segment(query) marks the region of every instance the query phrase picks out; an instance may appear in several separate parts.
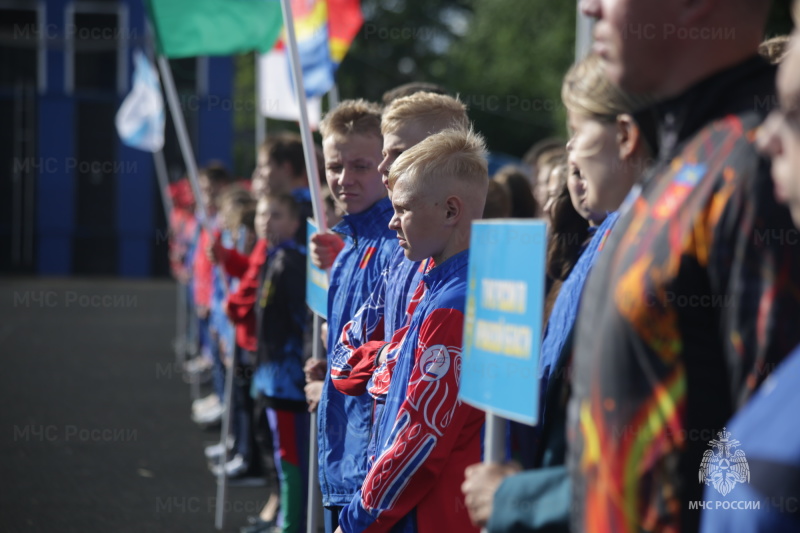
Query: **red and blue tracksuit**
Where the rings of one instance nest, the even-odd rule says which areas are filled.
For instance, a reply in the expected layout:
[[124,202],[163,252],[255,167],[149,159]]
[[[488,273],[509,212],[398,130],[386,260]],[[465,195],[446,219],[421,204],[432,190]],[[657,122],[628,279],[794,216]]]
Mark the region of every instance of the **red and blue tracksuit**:
[[[336,344],[344,325],[348,323],[367,300],[373,288],[377,286],[393,252],[397,247],[396,234],[387,227],[394,211],[388,198],[384,198],[363,213],[345,216],[343,221],[333,229],[345,237],[345,245],[332,267],[328,298],[328,368],[318,409],[319,477],[323,503],[327,507],[340,507],[347,504],[360,487],[366,474],[367,464],[366,452],[371,430],[372,400],[370,395],[346,396],[334,388],[330,378],[330,364],[333,359],[332,349]],[[382,339],[384,329],[375,326],[378,338]]]
[[[345,394],[357,396],[368,392],[374,400],[372,418],[373,422],[379,419],[383,410],[399,346],[399,340],[403,338],[415,308],[421,300],[426,288],[422,278],[433,266],[433,259],[422,262],[412,262],[406,259],[403,248],[398,246],[388,270],[384,272],[383,284],[376,288],[369,300],[359,311],[354,319],[345,326],[334,351],[334,358],[331,364],[331,378],[336,389]],[[369,341],[373,333],[367,325],[380,323],[381,318],[384,324],[384,341]],[[385,345],[386,359],[380,367],[375,363],[378,354]],[[370,439],[367,453],[368,457],[376,454],[376,439]]]
[[[392,255],[387,269],[383,271],[378,284],[371,293],[369,298],[350,321],[344,326],[332,351],[330,365],[333,384],[341,392],[351,395],[359,395],[363,393],[374,370],[375,355],[384,344],[391,341],[397,331],[408,324],[410,317],[407,311],[414,292],[422,279],[424,264],[420,262],[412,262],[405,257],[403,248],[398,245]],[[383,327],[383,337],[376,341],[369,341],[377,336],[381,323]]]
[[359,491],[343,510],[338,523],[345,533],[394,531],[432,533],[477,531],[469,519],[460,486],[464,479],[464,469],[481,459],[481,430],[484,420],[483,413],[461,402],[458,398],[467,279],[468,251],[455,255],[423,276],[425,291],[421,301],[411,303],[416,306],[407,329],[399,331],[400,339],[395,353],[389,355],[394,365],[381,417],[375,424],[376,455],[370,458],[370,469]]

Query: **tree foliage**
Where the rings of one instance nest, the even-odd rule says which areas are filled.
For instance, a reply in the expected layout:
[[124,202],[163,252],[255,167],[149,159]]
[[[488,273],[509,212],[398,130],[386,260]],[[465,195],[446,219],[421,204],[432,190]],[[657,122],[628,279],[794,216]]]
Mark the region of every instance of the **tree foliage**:
[[574,57],[575,7],[572,3],[540,0],[433,0],[422,2],[407,0],[365,0],[363,4],[366,21],[337,75],[342,97],[363,97],[378,101],[385,90],[410,81],[428,81],[440,83],[467,103],[477,130],[486,135],[492,150],[520,155],[536,141],[546,136],[563,133],[564,114],[559,99],[561,79]]
[[[486,135],[491,150],[520,156],[535,142],[549,136],[564,136],[566,115],[560,100],[561,81],[574,58],[576,6],[575,1],[527,0],[362,0],[365,22],[338,71],[337,78],[341,98],[364,98],[378,102],[386,90],[411,81],[438,82],[466,103],[477,130]],[[253,165],[252,145],[255,102],[236,110],[236,149],[237,169],[246,174]],[[237,60],[236,98],[249,101],[254,90],[253,56],[248,54]],[[788,33],[792,27],[789,12],[790,0],[775,0],[766,32],[767,36]],[[296,125],[269,121],[267,130],[296,129]]]
[[486,135],[493,150],[520,155],[535,142],[547,136],[564,134],[565,115],[560,98],[560,89],[563,76],[574,59],[575,25],[575,4],[570,2],[554,2],[542,0],[475,0],[474,17],[466,34],[448,53],[455,87],[469,104],[471,117],[475,122],[477,129]]

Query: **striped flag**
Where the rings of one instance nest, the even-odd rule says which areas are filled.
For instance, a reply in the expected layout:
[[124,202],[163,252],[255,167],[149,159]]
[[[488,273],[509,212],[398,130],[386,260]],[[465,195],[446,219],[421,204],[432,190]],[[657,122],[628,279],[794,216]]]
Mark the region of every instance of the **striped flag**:
[[298,50],[302,67],[305,88],[307,97],[322,96],[333,87],[335,66],[332,61],[329,40],[328,15],[328,0],[292,0],[292,11],[294,16]]
[[360,0],[327,0],[328,4],[329,19],[328,23],[330,39],[330,54],[336,70],[347,53],[353,40],[358,33],[363,23],[363,17],[360,5]]
[[[298,50],[303,71],[304,84],[308,101],[308,110],[312,128],[317,126],[321,116],[321,97],[333,87],[335,73],[363,22],[359,0],[291,0],[298,42]],[[283,42],[279,42],[273,50],[260,56],[261,112],[266,116],[283,120],[299,120],[299,111],[289,66],[289,60]]]

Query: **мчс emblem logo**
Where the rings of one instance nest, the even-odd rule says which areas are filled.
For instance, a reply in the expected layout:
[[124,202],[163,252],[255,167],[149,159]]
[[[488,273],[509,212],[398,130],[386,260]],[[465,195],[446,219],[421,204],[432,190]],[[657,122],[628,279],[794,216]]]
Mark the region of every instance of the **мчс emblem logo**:
[[740,446],[740,441],[731,438],[732,434],[725,429],[717,433],[719,440],[713,438],[709,443],[711,449],[704,452],[699,472],[699,482],[712,485],[720,493],[725,496],[734,488],[737,483],[748,483],[750,479],[749,467],[744,452],[740,449],[733,452],[733,449]]
[[451,357],[447,347],[440,345],[435,345],[425,350],[420,359],[420,365],[423,373],[422,380],[430,382],[437,381],[446,375],[450,367],[451,361]]

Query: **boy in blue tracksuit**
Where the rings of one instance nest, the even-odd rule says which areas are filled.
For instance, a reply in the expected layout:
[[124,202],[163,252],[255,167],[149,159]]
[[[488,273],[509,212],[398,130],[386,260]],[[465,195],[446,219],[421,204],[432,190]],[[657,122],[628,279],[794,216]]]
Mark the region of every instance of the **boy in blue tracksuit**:
[[[422,262],[409,260],[405,257],[403,248],[397,245],[386,270],[367,301],[351,321],[347,323],[332,350],[331,372],[334,385],[344,394],[362,393],[376,366],[375,357],[379,348],[386,342],[390,342],[396,331],[407,325],[410,317],[407,313],[408,305],[422,278],[425,268]],[[383,136],[383,160],[379,168],[383,176],[384,185],[388,187],[388,178],[392,163],[404,152],[430,135],[448,128],[469,129],[469,122],[464,104],[450,96],[424,92],[420,92],[393,101],[384,109],[381,125]],[[364,346],[369,346],[368,339],[375,336],[375,331],[383,325],[383,337],[378,341],[373,341],[371,349],[355,351]]]
[[[326,116],[320,125],[323,141],[326,177],[330,190],[345,212],[344,220],[332,230],[344,236],[345,244],[331,270],[328,299],[328,347],[332,347],[344,324],[350,321],[367,298],[388,264],[389,258],[395,247],[394,233],[387,226],[393,212],[377,167],[381,160],[382,138],[380,130],[380,107],[361,100],[343,102]],[[325,511],[326,531],[332,532],[336,528],[339,512],[358,489],[366,473],[366,450],[371,428],[371,398],[365,394],[357,397],[345,396],[333,387],[329,378],[325,378],[318,407],[319,441],[319,477]],[[313,237],[317,241],[323,241],[331,235],[324,234]],[[327,365],[316,373],[328,375]]]
[[483,140],[470,131],[448,129],[427,138],[400,156],[391,169],[389,181],[395,213],[390,223],[407,258],[414,261],[430,258],[436,266],[424,275],[424,291],[419,301],[412,301],[413,312],[409,325],[395,334],[396,348],[390,356],[394,361],[384,409],[374,431],[376,454],[371,458],[369,471],[359,491],[341,513],[338,532],[348,533],[396,531],[411,532],[469,532],[478,530],[470,522],[460,489],[465,465],[480,458],[480,432],[483,422],[483,413],[460,402],[458,397],[467,278],[467,264],[471,221],[481,218],[488,188],[488,177]]

